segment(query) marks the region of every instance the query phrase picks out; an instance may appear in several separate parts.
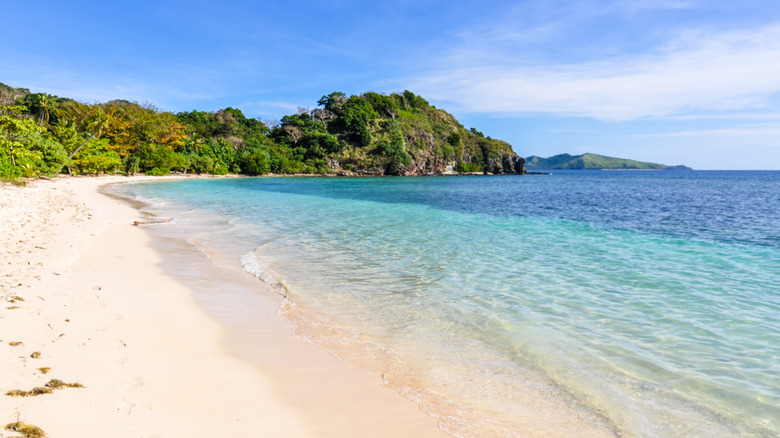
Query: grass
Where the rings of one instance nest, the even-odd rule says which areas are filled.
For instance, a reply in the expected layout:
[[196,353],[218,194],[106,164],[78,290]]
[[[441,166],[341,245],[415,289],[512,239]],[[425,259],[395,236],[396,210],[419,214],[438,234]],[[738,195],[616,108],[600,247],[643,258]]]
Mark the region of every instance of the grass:
[[22,345],[23,343],[19,341],[13,341],[8,344],[12,347],[14,347]]
[[5,428],[6,430],[19,433],[23,438],[42,438],[46,437],[45,432],[37,426],[26,424],[22,422],[16,421],[18,422],[6,424]]
[[40,357],[41,356],[41,352],[37,351],[35,352],[33,352],[30,356],[31,358],[36,359]]
[[23,302],[26,300],[25,299],[19,296],[15,295],[11,295],[7,297],[6,296],[6,301],[10,303],[14,304],[18,302]]
[[28,183],[24,180],[3,176],[4,177],[0,177],[0,182],[13,184],[15,185],[24,187]]

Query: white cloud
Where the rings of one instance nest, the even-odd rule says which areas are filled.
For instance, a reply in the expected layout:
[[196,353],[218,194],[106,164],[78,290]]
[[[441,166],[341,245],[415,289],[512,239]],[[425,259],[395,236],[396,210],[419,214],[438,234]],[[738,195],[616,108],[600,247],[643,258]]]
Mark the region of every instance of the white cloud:
[[632,135],[631,137],[654,138],[689,138],[726,140],[731,141],[735,140],[739,143],[744,144],[748,143],[753,146],[769,146],[776,147],[780,146],[780,124],[760,124],[740,127],[689,130],[647,134],[642,134]]
[[[602,60],[565,64],[523,65],[506,57],[476,58],[469,63],[464,57],[461,63],[446,62],[451,66],[432,70],[418,78],[413,85],[416,91],[432,99],[454,103],[461,112],[509,113],[547,113],[561,115],[589,117],[609,121],[621,121],[647,117],[659,117],[703,110],[731,110],[754,109],[769,106],[772,95],[780,91],[780,24],[753,30],[723,34],[708,34],[692,32],[678,37],[653,53],[620,56]],[[468,54],[473,57],[474,49],[469,47]],[[454,65],[470,65],[464,69]],[[448,61],[460,58],[455,54]]]
[[766,113],[745,111],[746,112],[738,112],[718,114],[707,114],[685,115],[681,115],[660,117],[659,120],[673,121],[710,120],[780,120],[780,113],[776,112],[770,112]]
[[627,10],[633,13],[645,9],[693,9],[697,7],[697,3],[690,1],[668,0],[634,0],[627,2],[615,2],[613,6]]
[[277,114],[281,113],[288,114],[297,112],[301,105],[286,101],[247,101],[239,105],[246,114]]

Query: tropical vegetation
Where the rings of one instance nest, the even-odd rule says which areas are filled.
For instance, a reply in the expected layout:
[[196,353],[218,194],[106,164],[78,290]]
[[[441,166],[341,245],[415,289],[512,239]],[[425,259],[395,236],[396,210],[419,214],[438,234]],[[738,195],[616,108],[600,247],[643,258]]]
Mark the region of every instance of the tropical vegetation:
[[274,122],[265,122],[245,116],[240,109],[227,108],[214,112],[195,111],[175,113],[159,110],[154,105],[118,100],[103,103],[87,104],[70,99],[0,84],[0,176],[10,178],[58,174],[143,173],[161,176],[173,172],[207,174],[347,174],[402,175],[434,174],[445,172],[484,172],[503,159],[517,156],[507,142],[490,138],[473,128],[467,129],[450,114],[434,107],[421,97],[409,91],[387,95],[373,92],[349,96],[338,91],[323,96],[315,109],[303,108]]

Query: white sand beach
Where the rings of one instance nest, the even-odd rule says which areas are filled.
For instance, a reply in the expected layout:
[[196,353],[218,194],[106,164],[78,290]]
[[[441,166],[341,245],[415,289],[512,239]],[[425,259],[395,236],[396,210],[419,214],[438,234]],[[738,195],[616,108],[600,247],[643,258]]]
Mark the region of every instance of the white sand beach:
[[[382,379],[338,360],[319,348],[291,335],[291,326],[277,313],[281,298],[247,275],[247,284],[238,286],[252,300],[246,307],[256,316],[248,326],[243,320],[230,324],[216,320],[194,298],[197,285],[181,283],[162,269],[160,252],[150,246],[151,238],[143,227],[132,225],[142,214],[125,202],[99,193],[101,185],[143,178],[99,177],[31,181],[27,187],[0,186],[0,394],[0,428],[17,421],[37,426],[50,437],[254,437],[407,437],[448,436],[438,428],[437,421],[419,410],[415,404],[382,385]],[[54,379],[84,387],[63,387],[41,395],[12,396],[7,393],[43,387]],[[19,436],[2,429],[0,436]]]

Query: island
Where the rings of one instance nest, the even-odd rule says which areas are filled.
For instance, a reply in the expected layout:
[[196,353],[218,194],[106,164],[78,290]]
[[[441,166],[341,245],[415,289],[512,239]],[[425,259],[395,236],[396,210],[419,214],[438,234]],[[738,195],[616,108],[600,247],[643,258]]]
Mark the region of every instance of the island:
[[525,164],[528,170],[638,170],[694,170],[689,167],[682,165],[669,166],[667,165],[605,156],[591,153],[587,153],[579,155],[572,155],[565,153],[546,158],[535,156],[528,157]]

